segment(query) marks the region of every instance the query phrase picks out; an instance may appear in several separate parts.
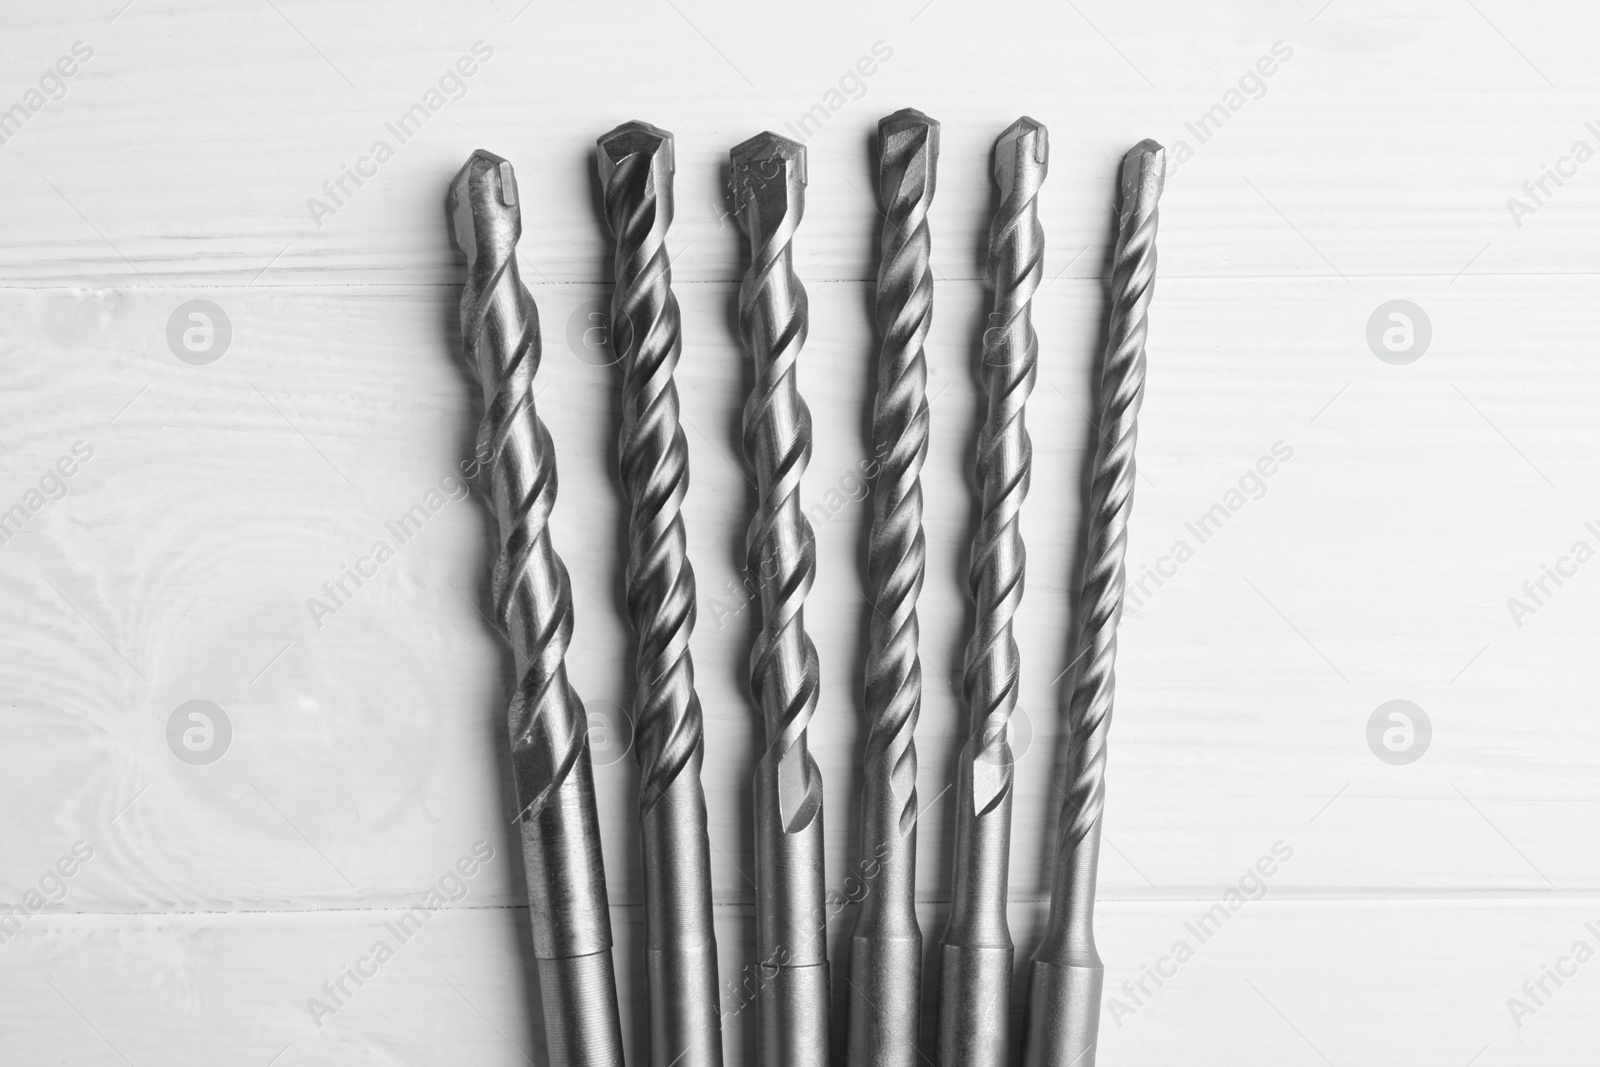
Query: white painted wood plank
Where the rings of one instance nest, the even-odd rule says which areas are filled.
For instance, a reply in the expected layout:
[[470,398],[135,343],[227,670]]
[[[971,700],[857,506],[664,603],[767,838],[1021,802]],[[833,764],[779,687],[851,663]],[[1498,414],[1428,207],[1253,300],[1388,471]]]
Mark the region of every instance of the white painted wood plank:
[[[538,1061],[538,1014],[529,1010],[529,975],[518,952],[522,911],[477,905],[471,895],[400,940],[394,928],[399,912],[370,911],[142,916],[77,915],[41,918],[5,946],[0,988],[12,1009],[0,1030],[0,1053],[10,1062],[91,1064],[153,1063],[401,1064],[464,1061],[507,1066]],[[1278,901],[1269,894],[1197,934],[1192,928],[1211,902],[1109,902],[1102,908],[1103,946],[1110,956],[1100,1058],[1109,1063],[1237,1063],[1243,1050],[1274,1064],[1468,1062],[1535,1064],[1570,1061],[1588,1048],[1599,1003],[1591,959],[1580,965],[1572,955],[1575,942],[1596,946],[1594,902]],[[749,1060],[752,1014],[730,988],[722,1004],[725,1051],[731,1063]],[[738,936],[749,915],[719,917],[724,977],[730,980],[750,946]],[[637,915],[617,910],[618,959],[630,960],[638,947]],[[630,1054],[639,1047],[638,988],[621,989]],[[1570,975],[1558,987],[1540,968],[1559,964]],[[1521,985],[1544,978],[1537,1005]],[[359,966],[366,979],[358,987],[345,971]],[[1513,1014],[1506,1003],[1513,998],[1533,1009]],[[1013,926],[1026,927],[1027,911],[1019,907]],[[392,955],[378,963],[379,941]]]
[[[988,226],[988,146],[1008,121],[1026,111],[1052,128],[1056,147],[1041,201],[1052,274],[1088,245],[1078,268],[1091,274],[1103,248],[1115,158],[1143,135],[1194,150],[1173,177],[1162,249],[1166,275],[1367,277],[1593,271],[1593,257],[1570,234],[1600,211],[1592,170],[1567,163],[1571,181],[1524,192],[1581,139],[1600,151],[1600,135],[1585,128],[1595,75],[1575,43],[1595,33],[1597,13],[1581,3],[1392,6],[1343,0],[1331,5],[1169,4],[1142,15],[1109,5],[815,4],[799,19],[708,0],[616,14],[579,4],[478,4],[444,13],[419,4],[388,6],[381,21],[355,2],[242,9],[142,0],[114,21],[115,1],[67,18],[53,11],[19,15],[4,45],[8,104],[81,39],[95,54],[1,151],[0,192],[12,207],[0,278],[12,284],[163,284],[221,280],[454,281],[440,220],[443,184],[474,146],[493,147],[520,166],[532,260],[551,281],[598,281],[607,273],[592,205],[592,139],[638,113],[679,133],[677,246],[695,251],[679,268],[682,280],[734,278],[739,246],[719,219],[727,148],[765,126],[786,132],[880,41],[891,57],[811,137],[810,218],[799,251],[805,277],[868,277],[872,209],[866,140],[878,116],[912,103],[945,122],[935,261],[948,276],[972,276],[969,250]],[[387,130],[480,40],[491,56],[407,141]],[[395,152],[367,183],[332,198],[322,190],[382,140]],[[1196,125],[1216,105],[1237,104],[1215,128]],[[1515,195],[1536,209],[1518,226],[1506,202]],[[313,197],[337,208],[331,219],[307,207]]]

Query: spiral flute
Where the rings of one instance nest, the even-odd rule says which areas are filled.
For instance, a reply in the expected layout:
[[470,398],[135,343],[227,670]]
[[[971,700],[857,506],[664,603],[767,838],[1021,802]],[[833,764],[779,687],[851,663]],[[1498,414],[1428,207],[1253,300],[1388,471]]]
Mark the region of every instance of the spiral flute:
[[1031,300],[1041,281],[1044,240],[1036,209],[1037,194],[1047,171],[1048,147],[1046,127],[1024,116],[999,136],[994,152],[994,176],[1003,198],[991,226],[987,283],[993,292],[993,309],[984,335],[980,375],[987,398],[986,417],[978,439],[976,470],[981,515],[972,550],[969,584],[977,615],[964,663],[963,692],[970,718],[969,736],[959,762],[952,911],[942,942],[937,1057],[938,1067],[1007,1067],[1013,946],[1006,917],[1013,772],[1009,727],[1018,697],[1020,657],[1012,625],[1023,594],[1025,554],[1018,521],[1030,480],[1032,448],[1025,426],[1025,403],[1035,383],[1038,342],[1030,320]]
[[1078,612],[1080,620],[1070,662],[1079,664],[1067,714],[1069,783],[1060,818],[1055,874],[1046,933],[1032,960],[1025,1067],[1094,1067],[1103,970],[1093,939],[1093,910],[1102,813],[1107,739],[1113,709],[1117,628],[1123,605],[1126,538],[1134,488],[1137,421],[1145,381],[1147,320],[1156,268],[1157,203],[1163,186],[1164,148],[1146,139],[1124,156],[1120,178],[1121,200],[1111,282],[1109,328],[1098,398],[1100,440],[1093,469],[1088,514],[1087,547]]
[[811,416],[797,389],[795,367],[808,330],[808,296],[792,268],[792,239],[802,216],[807,157],[802,145],[767,131],[737,146],[730,153],[735,215],[750,244],[751,262],[740,286],[738,314],[741,341],[754,366],[755,383],[744,410],[744,451],[757,479],[758,505],[747,535],[747,565],[758,584],[762,621],[750,662],[751,693],[765,723],[765,748],[757,767],[754,786],[757,901],[757,1067],[827,1067],[829,1037],[823,842],[823,797],[820,773],[807,748],[807,728],[818,702],[818,654],[803,627],[803,604],[815,576],[815,547],[812,530],[801,509],[798,489],[812,449]]
[[467,259],[467,277],[459,315],[467,363],[482,387],[486,409],[476,441],[501,546],[492,574],[495,615],[512,647],[517,680],[509,711],[511,758],[530,904],[530,919],[551,1067],[622,1067],[623,1056],[611,952],[611,935],[584,708],[569,683],[563,659],[572,637],[573,611],[568,573],[552,546],[548,524],[558,491],[554,445],[535,409],[532,386],[541,355],[537,308],[520,280],[514,253],[522,228],[512,165],[498,156],[479,149],[452,181],[447,205],[452,237]]
[[599,139],[597,157],[607,223],[616,241],[611,341],[623,367],[623,412],[619,446],[621,480],[631,507],[625,587],[628,614],[638,642],[635,670],[636,753],[641,773],[639,801],[644,864],[646,958],[650,1001],[652,1067],[721,1067],[722,1059],[705,797],[700,783],[704,729],[688,642],[695,622],[695,575],[689,562],[681,510],[689,481],[687,445],[679,417],[679,396],[672,376],[681,352],[681,326],[664,239],[673,217],[674,142],[670,133],[643,122],[628,122]]
[[913,735],[922,700],[916,603],[924,581],[925,560],[920,473],[927,452],[929,418],[923,345],[930,326],[933,296],[928,215],[935,187],[940,124],[915,110],[904,109],[879,122],[879,194],[884,216],[881,259],[877,282],[877,326],[881,339],[872,427],[873,461],[878,466],[867,558],[867,591],[874,610],[869,625],[864,703],[867,720],[861,849],[856,876],[866,885],[850,946],[846,1067],[917,1067],[922,941],[914,906],[917,802],[917,759]]

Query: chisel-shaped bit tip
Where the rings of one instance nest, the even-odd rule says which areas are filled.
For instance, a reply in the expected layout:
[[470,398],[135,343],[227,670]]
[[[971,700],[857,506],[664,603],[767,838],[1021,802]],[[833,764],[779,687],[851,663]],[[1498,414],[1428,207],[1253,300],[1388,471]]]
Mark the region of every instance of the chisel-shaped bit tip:
[[1121,191],[1123,210],[1129,210],[1136,203],[1154,204],[1163,192],[1165,169],[1165,148],[1153,139],[1145,139],[1138,143],[1124,156],[1121,173]]
[[1026,198],[1034,194],[1046,175],[1048,156],[1048,133],[1044,124],[1024,115],[1006,129],[996,141],[993,164],[993,175],[1003,197],[1010,198],[1015,193]]
[[638,156],[648,160],[655,184],[664,186],[675,172],[674,139],[671,133],[646,122],[634,120],[620,125],[597,140],[599,176],[603,185],[610,186],[617,170],[628,158]]
[[884,190],[884,200],[896,195],[908,200],[931,199],[934,189],[936,168],[934,164],[939,153],[940,123],[916,109],[905,108],[880,120],[878,127],[878,143],[880,159],[900,164],[904,169],[891,168],[898,179],[893,190]]
[[769,131],[761,133],[730,150],[731,174],[735,213],[743,232],[749,237],[764,238],[788,215],[803,209],[803,191],[807,181],[807,153],[802,144]]
[[477,149],[450,183],[447,201],[447,214],[451,238],[468,260],[469,266],[476,262],[481,242],[491,240],[504,243],[506,252],[512,252],[521,232],[521,223],[515,175],[511,163],[488,150]]

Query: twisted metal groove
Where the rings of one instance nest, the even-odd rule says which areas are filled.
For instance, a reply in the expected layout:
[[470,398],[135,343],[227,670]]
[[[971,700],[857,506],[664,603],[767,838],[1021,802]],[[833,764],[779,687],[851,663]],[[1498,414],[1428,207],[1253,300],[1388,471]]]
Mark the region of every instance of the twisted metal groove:
[[1000,780],[979,815],[995,807],[1011,792],[1014,769],[1009,747],[1009,724],[1016,707],[1021,658],[1013,634],[1013,622],[1023,594],[1026,554],[1019,527],[1020,511],[1030,486],[1032,446],[1025,424],[1025,406],[1036,382],[1038,339],[1031,322],[1031,301],[1041,281],[1044,237],[1036,212],[1037,183],[1019,182],[1003,199],[992,228],[987,280],[995,301],[984,336],[980,375],[988,406],[977,444],[976,480],[980,501],[980,523],[974,539],[968,586],[976,605],[976,626],[965,653],[963,691],[971,717],[968,759],[984,759],[996,765]]
[[1134,488],[1137,420],[1145,383],[1147,322],[1156,268],[1159,182],[1154,195],[1143,196],[1125,187],[1113,264],[1108,341],[1100,383],[1099,424],[1101,437],[1093,470],[1088,515],[1088,540],[1079,605],[1079,635],[1072,657],[1079,665],[1068,708],[1070,775],[1061,824],[1058,851],[1069,854],[1100,822],[1103,810],[1107,736],[1112,713],[1117,630],[1124,599],[1126,538]]
[[750,670],[751,689],[767,723],[765,758],[781,766],[780,783],[805,783],[804,800],[790,788],[782,789],[785,828],[801,823],[811,803],[821,804],[820,781],[813,783],[812,766],[806,750],[806,732],[817,704],[819,671],[816,648],[804,628],[803,607],[815,575],[815,534],[800,505],[799,486],[812,452],[812,418],[796,384],[796,363],[808,331],[809,305],[805,289],[793,270],[791,245],[801,212],[785,212],[759,244],[753,239],[752,262],[740,285],[738,318],[741,340],[755,358],[756,380],[743,412],[743,444],[747,460],[757,473],[758,505],[747,535],[747,567],[758,579],[763,621],[752,652]]
[[901,836],[913,833],[917,809],[915,727],[922,697],[916,604],[924,579],[926,555],[922,522],[923,496],[919,477],[928,449],[929,410],[926,395],[927,372],[923,346],[931,324],[933,295],[928,217],[934,187],[933,172],[937,127],[923,129],[920,137],[882,137],[885,146],[880,164],[880,200],[884,204],[883,249],[877,284],[877,325],[882,338],[871,432],[874,462],[880,463],[868,544],[867,585],[873,612],[869,626],[865,692],[868,727],[865,762],[867,780],[888,782],[886,801],[898,801],[897,825]]
[[606,216],[617,241],[611,339],[624,367],[622,423],[619,442],[621,480],[631,505],[625,583],[628,614],[639,643],[636,665],[636,746],[641,770],[640,813],[649,813],[702,747],[703,724],[689,644],[696,617],[694,571],[687,557],[686,536],[681,510],[689,482],[687,442],[679,418],[679,396],[673,377],[681,352],[681,325],[664,238],[672,216],[670,200],[659,195],[649,157],[638,152],[620,159],[604,190]]
[[[556,703],[579,709],[582,705],[569,682],[564,661],[574,627],[569,573],[551,546],[548,523],[558,487],[553,443],[546,427],[532,410],[531,379],[537,358],[521,354],[497,381],[477,437],[480,454],[488,454],[495,499],[513,501],[502,537],[502,551],[494,566],[492,586],[496,619],[515,641],[524,664],[509,715],[512,753],[539,769],[532,798],[523,804],[523,818],[535,820],[562,786],[586,750],[586,720],[581,712],[569,715],[574,728],[569,736],[560,738],[547,722]],[[526,453],[536,456],[534,467],[521,476],[507,456]],[[538,349],[538,329],[534,324],[524,354]],[[532,595],[539,588],[554,592],[548,599]]]
[[[569,574],[550,541],[549,521],[559,489],[553,440],[534,407],[533,381],[542,355],[538,309],[518,277],[513,246],[491,249],[470,274],[460,309],[467,365],[484,390],[485,412],[476,435],[476,454],[484,466],[489,496],[498,521],[501,549],[492,569],[492,592],[494,616],[511,643],[519,677],[509,710],[509,729],[522,820],[536,821],[586,753],[587,724],[580,701],[569,682],[564,660],[573,632],[573,609]],[[574,727],[564,736],[550,725],[552,718],[570,722]]]
[[867,554],[867,594],[873,609],[868,626],[864,706],[867,722],[858,877],[871,886],[862,900],[851,942],[846,1064],[850,1067],[917,1067],[922,942],[914,905],[917,804],[917,756],[914,738],[923,693],[916,602],[923,585],[926,559],[920,474],[928,448],[929,422],[924,345],[931,323],[933,297],[928,212],[934,194],[939,124],[916,110],[905,109],[879,122],[879,195],[884,217],[876,297],[876,324],[881,338],[871,432],[876,477]]

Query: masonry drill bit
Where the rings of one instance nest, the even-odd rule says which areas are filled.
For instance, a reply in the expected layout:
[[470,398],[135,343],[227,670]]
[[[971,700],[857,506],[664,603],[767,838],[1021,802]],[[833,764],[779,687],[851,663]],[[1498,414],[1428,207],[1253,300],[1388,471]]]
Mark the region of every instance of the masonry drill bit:
[[674,140],[670,133],[643,122],[628,122],[598,140],[598,163],[606,220],[616,241],[611,339],[623,368],[623,413],[619,444],[621,479],[631,507],[625,580],[627,611],[638,642],[635,669],[636,752],[641,772],[639,803],[643,849],[646,955],[650,1005],[652,1067],[722,1067],[706,805],[700,779],[703,750],[703,724],[689,644],[696,616],[694,572],[688,559],[682,506],[689,482],[688,455],[673,375],[681,350],[680,318],[664,239],[673,217]]
[[1039,122],[1023,116],[999,137],[994,152],[994,176],[1003,198],[991,226],[987,282],[993,293],[993,309],[984,335],[980,375],[987,398],[986,417],[978,440],[976,468],[981,517],[972,550],[969,584],[976,607],[975,628],[965,652],[963,692],[970,716],[969,736],[958,767],[956,848],[951,917],[942,942],[937,1061],[939,1067],[1006,1067],[1013,950],[1006,916],[1013,773],[1009,726],[1017,701],[1021,660],[1012,627],[1024,587],[1025,550],[1017,522],[1030,482],[1032,447],[1025,425],[1025,403],[1035,383],[1038,342],[1030,320],[1031,300],[1041,280],[1044,235],[1037,218],[1036,199],[1047,168],[1047,131]]
[[868,728],[864,766],[862,834],[857,876],[870,885],[861,902],[850,948],[846,1067],[917,1067],[922,941],[914,906],[917,803],[917,759],[913,735],[922,700],[916,605],[924,580],[925,560],[920,473],[927,452],[929,416],[923,344],[930,328],[933,296],[928,212],[934,192],[940,124],[916,110],[904,109],[879,122],[879,194],[883,212],[882,253],[877,282],[877,325],[881,340],[871,434],[874,461],[879,463],[867,557],[868,595],[874,610],[869,624],[864,702]]
[[459,312],[467,364],[482,386],[486,410],[476,440],[501,545],[492,576],[495,615],[513,649],[517,682],[509,710],[511,756],[530,904],[530,919],[551,1067],[622,1067],[623,1057],[611,951],[611,935],[584,707],[568,681],[564,659],[573,631],[572,597],[567,571],[552,547],[548,523],[557,493],[555,450],[547,429],[535,412],[532,385],[540,358],[539,314],[520,278],[514,253],[522,228],[512,165],[496,155],[478,149],[452,181],[447,209],[453,237],[469,264]]
[[1111,282],[1109,330],[1098,396],[1099,441],[1091,481],[1086,552],[1072,661],[1078,665],[1067,714],[1069,786],[1060,815],[1055,873],[1047,931],[1032,960],[1025,1060],[1027,1067],[1094,1067],[1103,970],[1093,939],[1093,912],[1104,788],[1107,737],[1113,710],[1117,629],[1123,606],[1126,538],[1134,488],[1137,421],[1145,381],[1147,320],[1156,268],[1157,203],[1163,187],[1164,148],[1146,139],[1126,154],[1120,171],[1121,200]]
[[751,691],[765,724],[765,748],[755,775],[758,993],[757,998],[757,1067],[827,1067],[829,1050],[822,781],[807,747],[807,729],[818,699],[819,666],[816,651],[803,626],[803,604],[814,578],[815,546],[812,530],[801,509],[798,489],[812,449],[811,416],[796,387],[796,365],[808,328],[808,298],[792,267],[792,239],[803,212],[807,153],[802,145],[767,131],[730,151],[732,185],[738,224],[749,240],[751,262],[739,291],[739,328],[744,348],[754,364],[755,383],[744,410],[744,451],[757,479],[758,505],[747,535],[747,567],[758,583],[762,622],[750,663]]

